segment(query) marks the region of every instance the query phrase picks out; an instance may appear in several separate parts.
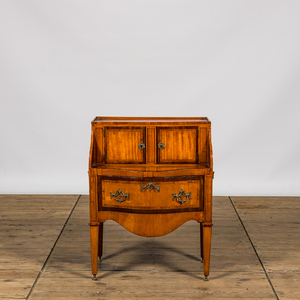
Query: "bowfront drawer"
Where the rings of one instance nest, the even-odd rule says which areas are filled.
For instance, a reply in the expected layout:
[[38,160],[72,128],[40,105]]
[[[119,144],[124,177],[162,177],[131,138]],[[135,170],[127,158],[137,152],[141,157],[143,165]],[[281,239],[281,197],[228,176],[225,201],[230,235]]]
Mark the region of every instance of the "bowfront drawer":
[[168,178],[147,178],[143,179],[139,178],[107,178],[103,177],[100,181],[99,188],[101,190],[100,209],[106,210],[111,208],[118,209],[158,210],[172,210],[177,209],[182,210],[202,210],[202,198],[203,193],[202,189],[203,183],[203,178],[200,176],[192,176],[190,177]]

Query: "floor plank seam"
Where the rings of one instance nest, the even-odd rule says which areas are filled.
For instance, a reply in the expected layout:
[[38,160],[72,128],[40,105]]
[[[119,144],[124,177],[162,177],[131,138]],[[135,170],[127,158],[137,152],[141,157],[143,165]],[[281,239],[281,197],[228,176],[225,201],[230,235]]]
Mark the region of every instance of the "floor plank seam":
[[26,298],[26,300],[28,300],[30,297],[38,281],[41,276],[53,251],[56,245],[64,230],[70,218],[78,203],[80,198],[81,198],[81,195],[79,195],[71,211],[62,228],[62,229],[57,238],[44,263],[31,288]]
[[277,299],[279,300],[279,298],[271,281],[268,275],[268,273],[265,268],[260,258],[252,241],[247,231],[241,218],[238,213],[230,196],[228,196],[229,199],[236,214],[247,236],[258,259],[260,263],[262,268],[263,268],[264,273]]

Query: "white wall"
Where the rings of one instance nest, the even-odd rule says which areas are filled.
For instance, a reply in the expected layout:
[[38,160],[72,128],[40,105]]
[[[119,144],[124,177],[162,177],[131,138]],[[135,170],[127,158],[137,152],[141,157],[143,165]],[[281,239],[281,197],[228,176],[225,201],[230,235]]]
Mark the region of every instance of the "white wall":
[[300,195],[300,189],[300,98],[300,1],[296,0],[231,0],[143,0],[87,1],[71,0],[33,1],[13,0],[0,2],[0,193],[88,193],[88,157],[90,138],[90,123],[95,116],[206,116],[212,121],[215,175],[214,188],[215,195]]

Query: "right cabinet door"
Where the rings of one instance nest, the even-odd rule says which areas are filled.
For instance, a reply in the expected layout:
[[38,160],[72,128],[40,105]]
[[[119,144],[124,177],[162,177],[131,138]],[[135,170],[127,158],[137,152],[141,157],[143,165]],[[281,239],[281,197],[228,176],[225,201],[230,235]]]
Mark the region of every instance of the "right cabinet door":
[[168,164],[185,163],[194,164],[198,163],[198,127],[157,127],[157,163],[164,164]]

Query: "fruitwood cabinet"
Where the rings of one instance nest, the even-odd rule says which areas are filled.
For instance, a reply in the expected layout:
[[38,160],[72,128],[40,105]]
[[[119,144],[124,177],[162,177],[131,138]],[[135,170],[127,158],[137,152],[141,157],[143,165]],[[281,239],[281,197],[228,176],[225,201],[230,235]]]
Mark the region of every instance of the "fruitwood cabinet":
[[92,122],[92,129],[89,162],[90,212],[90,224],[92,272],[96,280],[98,258],[102,257],[103,241],[103,223],[109,219],[115,221],[133,233],[147,237],[153,237],[168,234],[189,220],[195,220],[200,223],[201,258],[204,263],[204,273],[206,281],[209,274],[212,219],[212,196],[213,162],[211,138],[211,122],[206,118],[148,118],[104,117],[96,117]]

